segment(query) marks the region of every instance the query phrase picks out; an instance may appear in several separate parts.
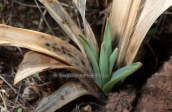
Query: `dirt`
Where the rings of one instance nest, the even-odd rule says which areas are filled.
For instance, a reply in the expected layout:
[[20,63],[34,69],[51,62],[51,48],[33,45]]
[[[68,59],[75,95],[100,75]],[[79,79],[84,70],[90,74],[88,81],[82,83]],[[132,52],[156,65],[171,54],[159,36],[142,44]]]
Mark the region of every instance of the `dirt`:
[[119,94],[118,92],[112,93],[110,93],[108,98],[107,103],[103,111],[101,112],[130,112],[133,108],[132,104],[135,99],[136,95],[136,91],[134,87],[130,85],[126,85],[128,86],[121,87],[119,91]]
[[170,60],[163,65],[162,69],[161,69],[157,72],[151,76],[152,77],[148,79],[146,85],[143,86],[141,90],[142,92],[141,96],[138,101],[136,108],[135,107],[134,112],[171,112],[172,110],[172,55],[170,59]]

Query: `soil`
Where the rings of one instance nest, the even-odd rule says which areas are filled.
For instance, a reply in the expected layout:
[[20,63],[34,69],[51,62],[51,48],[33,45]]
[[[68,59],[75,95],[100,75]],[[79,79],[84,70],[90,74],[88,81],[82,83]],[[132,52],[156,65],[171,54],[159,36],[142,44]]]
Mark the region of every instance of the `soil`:
[[[172,112],[172,43],[172,18],[171,11],[172,13],[172,8],[169,8],[164,14],[159,17],[151,28],[151,29],[156,28],[157,32],[153,35],[148,33],[143,42],[140,48],[136,57],[135,61],[139,61],[143,63],[143,67],[139,70],[127,78],[123,84],[119,87],[114,89],[113,93],[110,93],[105,104],[94,98],[90,96],[83,96],[61,108],[56,112],[79,112],[77,111],[86,112]],[[63,70],[52,70],[44,72],[39,74],[40,79],[33,75],[26,79],[16,85],[13,85],[13,81],[19,64],[22,61],[23,57],[18,48],[14,47],[0,46],[0,74],[13,88],[17,90],[21,96],[24,92],[25,88],[33,86],[41,91],[39,92],[32,101],[28,101],[30,105],[35,106],[42,98],[50,95],[70,79],[60,78],[56,77],[57,73],[69,73],[69,71]],[[44,21],[38,28],[40,21],[42,17],[38,9],[34,7],[30,6],[24,6],[23,3],[32,5],[36,6],[34,1],[28,0],[16,0],[20,2],[18,3],[14,2],[14,4],[10,4],[12,0],[0,0],[0,4],[3,4],[3,10],[0,10],[0,24],[5,24],[20,28],[23,28],[38,31],[46,33],[51,34],[50,30],[49,30]],[[98,4],[96,1],[91,0],[87,0],[87,5],[86,18],[92,27],[94,32],[97,39],[98,44],[100,45],[100,39],[101,35],[100,33],[102,26],[104,14],[100,14],[104,9],[104,0],[100,0]],[[31,108],[21,99],[17,97],[19,96],[0,78],[0,93],[3,89],[9,96],[5,96],[7,99],[8,107],[7,105],[8,110],[16,112],[20,108],[22,108],[23,112],[30,112]],[[75,45],[47,12],[45,16],[52,30],[56,36],[74,45]],[[71,17],[76,21],[76,15],[75,15],[66,8],[67,11],[70,12]],[[70,0],[59,0],[59,1],[69,5]],[[22,48],[21,49],[23,53],[30,51],[30,50]],[[2,102],[2,98],[0,98],[0,104],[1,108],[4,106]],[[109,4],[112,0],[108,0]]]
[[108,98],[107,103],[103,111],[101,112],[130,112],[133,108],[132,104],[134,101],[136,97],[136,91],[134,87],[130,85],[126,85],[128,86],[121,87],[119,91],[119,94],[118,92],[112,93],[110,93]]
[[170,60],[164,64],[162,68],[157,72],[154,74],[148,79],[146,84],[142,87],[141,92],[142,90],[141,96],[138,100],[138,102],[135,109],[134,108],[134,112],[171,112],[172,110],[172,55],[170,59]]

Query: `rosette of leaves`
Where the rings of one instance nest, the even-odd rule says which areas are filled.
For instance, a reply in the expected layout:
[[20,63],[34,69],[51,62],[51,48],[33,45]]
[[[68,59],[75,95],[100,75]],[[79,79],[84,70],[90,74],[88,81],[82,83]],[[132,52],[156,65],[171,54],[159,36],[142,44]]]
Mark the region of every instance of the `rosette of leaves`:
[[142,63],[138,62],[132,64],[121,68],[116,71],[113,74],[112,72],[114,64],[118,54],[118,48],[114,49],[113,53],[112,50],[111,33],[110,23],[108,18],[107,20],[104,35],[103,41],[101,45],[100,56],[99,58],[98,54],[92,44],[83,36],[79,34],[78,33],[78,37],[89,57],[92,63],[93,70],[94,74],[99,74],[94,76],[98,76],[99,77],[94,77],[94,80],[97,85],[106,93],[109,93],[117,82],[128,76],[134,72],[142,66]]

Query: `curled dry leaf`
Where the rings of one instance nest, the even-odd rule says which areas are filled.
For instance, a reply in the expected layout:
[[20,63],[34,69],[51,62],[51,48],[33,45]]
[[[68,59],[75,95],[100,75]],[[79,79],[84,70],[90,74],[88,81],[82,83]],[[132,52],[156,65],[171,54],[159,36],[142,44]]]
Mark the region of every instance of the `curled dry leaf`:
[[69,65],[77,67],[79,69],[85,73],[92,73],[92,70],[90,65],[81,52],[74,47],[68,43],[62,40],[50,35],[34,31],[24,30],[25,29],[16,28],[5,25],[0,24],[0,45],[4,45],[17,46],[28,48],[33,50],[39,52],[43,53],[58,59],[68,64]]
[[113,0],[112,5],[111,11],[109,19],[111,24],[111,33],[113,46],[115,46],[119,44],[121,38],[122,38],[127,22],[129,15],[129,13],[131,6],[133,0]]
[[[69,70],[74,73],[82,74],[83,72],[76,68],[77,67],[71,66],[70,66],[54,58],[44,54],[32,51],[27,53],[26,53],[22,62],[19,67],[16,75],[14,80],[14,84],[18,83],[18,82],[27,77],[33,74],[50,69],[60,69],[64,68]],[[95,96],[97,96],[97,98],[102,97],[101,99],[105,99],[102,96],[103,94],[100,88],[96,85],[92,79],[88,77],[84,77],[84,75],[80,78],[78,78],[82,85],[85,85],[89,91],[90,93],[94,93]]]
[[[80,77],[82,78],[78,78],[78,80],[74,82],[77,83],[77,86],[74,85],[70,83],[69,84],[67,83],[62,87],[60,87],[65,89],[61,89],[59,89],[57,94],[62,94],[59,98],[59,99],[54,98],[58,101],[53,100],[49,101],[49,99],[47,99],[50,104],[46,106],[41,103],[44,102],[45,99],[42,100],[38,106],[39,109],[36,112],[40,110],[42,111],[42,109],[58,109],[70,102],[81,96],[86,95],[92,95],[97,98],[100,99],[105,100],[104,94],[101,90],[94,82],[91,78],[87,77]],[[70,66],[54,58],[44,54],[32,51],[27,53],[26,53],[23,60],[18,69],[18,71],[16,75],[14,83],[16,84],[18,82],[26,77],[36,73],[39,72],[50,69],[59,69],[64,68],[69,70],[73,72],[74,73],[79,73],[77,74],[84,73],[73,66]],[[24,96],[26,100],[34,100],[32,99],[38,96],[33,96],[32,94],[28,94],[28,92],[26,92],[26,93]],[[76,87],[83,87],[81,88],[74,88]],[[53,97],[51,95],[47,98],[51,97],[49,98]],[[52,94],[56,94],[56,92]],[[71,89],[68,89],[69,87]],[[58,105],[55,104],[59,103],[58,104]],[[43,105],[41,106],[39,106],[39,105]],[[67,97],[66,95],[67,92]],[[64,88],[68,88],[66,89]],[[61,101],[62,100],[64,101]]]
[[15,84],[27,77],[34,74],[47,70],[54,69],[67,69],[74,73],[83,73],[82,71],[77,68],[73,66],[68,65],[61,61],[53,57],[40,53],[31,51],[32,52],[29,52],[24,55],[24,59],[23,60],[19,66],[17,73],[15,76],[14,83]]
[[142,0],[140,4],[139,9],[135,22],[132,35],[131,34],[129,46],[128,45],[127,50],[125,54],[123,54],[127,57],[123,57],[126,59],[123,59],[124,63],[124,65],[128,65],[132,63],[142,42],[146,34],[156,19],[168,8],[172,5],[172,0]]
[[50,14],[61,27],[66,33],[78,46],[81,50],[84,55],[86,56],[85,51],[83,48],[82,44],[77,40],[79,39],[77,39],[75,34],[77,33],[82,34],[81,30],[80,30],[76,24],[68,14],[64,8],[62,6],[57,0],[39,0],[46,8]]
[[113,45],[114,47],[118,46],[119,50],[119,55],[117,59],[117,62],[115,66],[117,68],[128,65],[132,63],[141,44],[141,43],[150,27],[159,16],[161,14],[168,8],[172,5],[172,0],[130,0],[124,1],[126,0],[113,0],[110,17],[111,26],[111,30]]
[[89,24],[85,18],[85,12],[86,4],[86,0],[73,0],[73,2],[76,6],[80,13],[84,24],[84,30],[85,36],[90,43],[94,46],[97,52],[99,52],[98,46],[93,32]]
[[124,29],[124,32],[122,32],[121,37],[119,33],[120,40],[118,44],[119,52],[118,59],[117,57],[116,66],[119,68],[123,66],[121,66],[123,61],[124,57],[127,57],[124,55],[127,49],[130,39],[130,38],[132,31],[133,27],[136,17],[139,7],[141,0],[133,0],[130,7],[129,12],[129,16],[128,16],[126,25]]
[[79,80],[75,80],[70,82],[69,82],[65,84],[59,89],[55,92],[49,96],[45,98],[41,101],[40,102],[34,112],[52,112],[56,110],[61,108],[62,107],[66,104],[80,97],[81,96],[86,95],[90,95],[100,98],[100,97],[102,94],[103,93],[99,91],[99,96],[98,96],[93,93],[89,92],[89,88],[86,87],[88,86],[83,85],[82,82],[77,81]]

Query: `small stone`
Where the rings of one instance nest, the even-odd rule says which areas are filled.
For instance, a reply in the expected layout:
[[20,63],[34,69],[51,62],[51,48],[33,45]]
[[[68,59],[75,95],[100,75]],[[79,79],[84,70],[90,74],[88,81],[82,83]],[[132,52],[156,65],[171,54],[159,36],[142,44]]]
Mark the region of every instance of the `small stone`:
[[39,95],[40,91],[35,87],[34,86],[30,86],[25,88],[22,96],[25,100],[30,101],[34,100],[39,97]]
[[4,84],[4,81],[2,80],[0,80],[0,85]]
[[91,112],[91,110],[92,110],[90,105],[87,105],[83,108],[84,112]]

